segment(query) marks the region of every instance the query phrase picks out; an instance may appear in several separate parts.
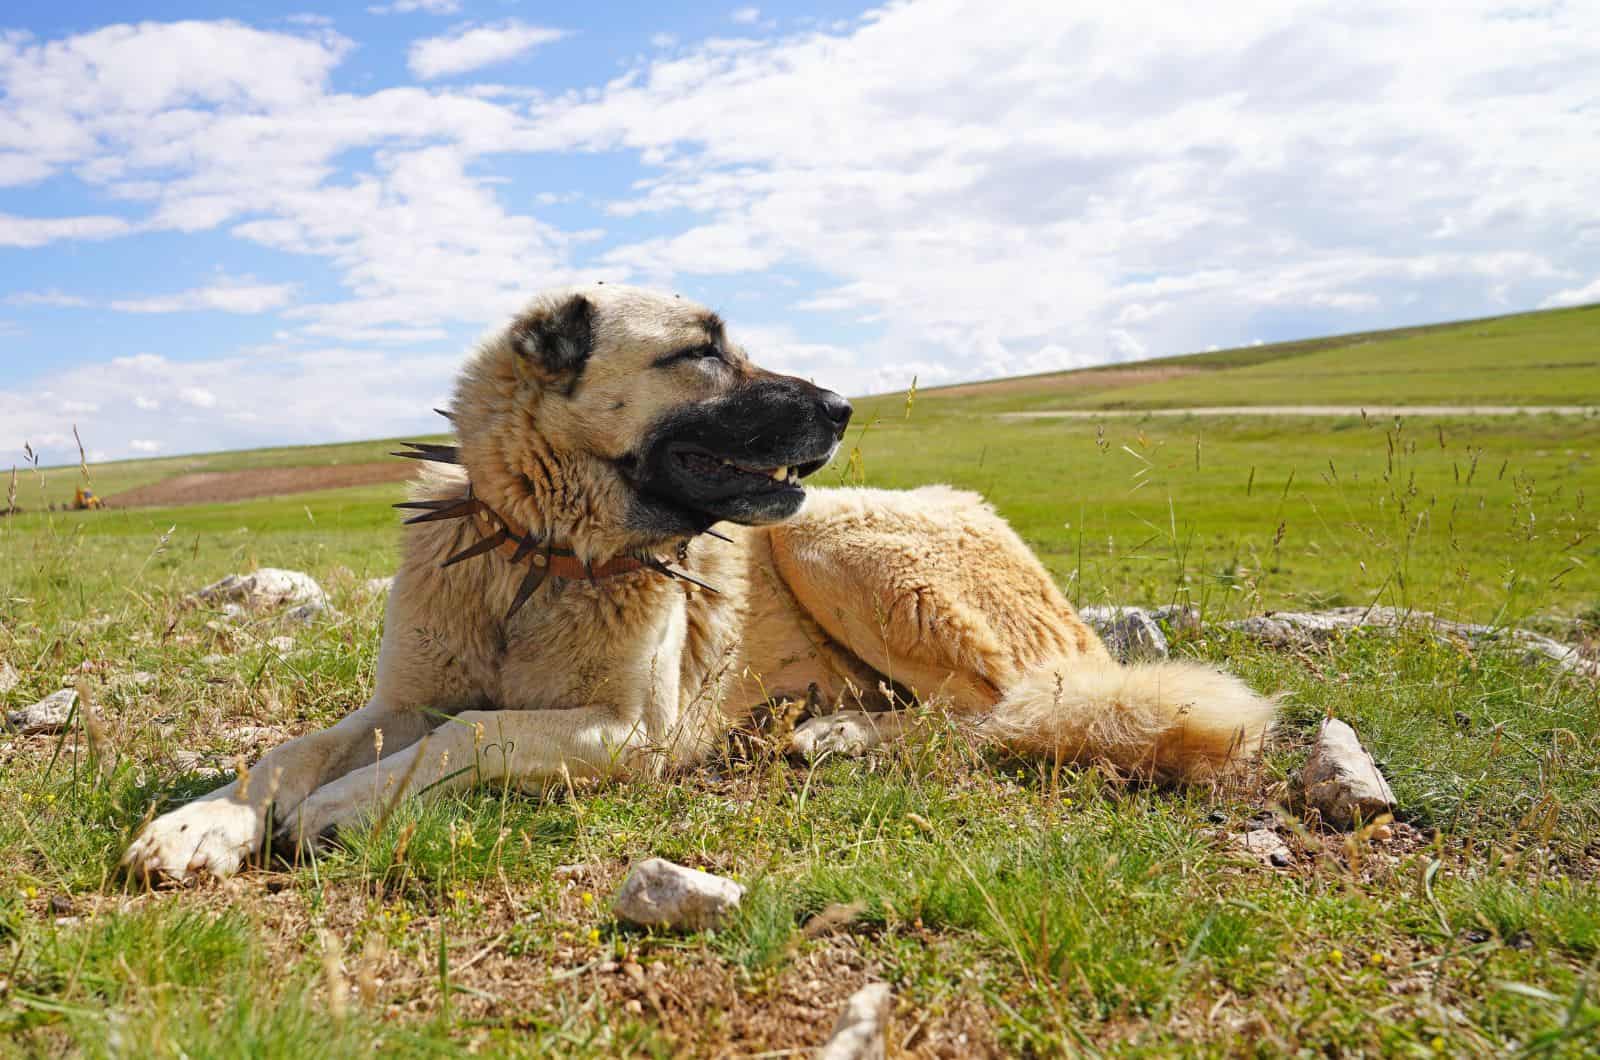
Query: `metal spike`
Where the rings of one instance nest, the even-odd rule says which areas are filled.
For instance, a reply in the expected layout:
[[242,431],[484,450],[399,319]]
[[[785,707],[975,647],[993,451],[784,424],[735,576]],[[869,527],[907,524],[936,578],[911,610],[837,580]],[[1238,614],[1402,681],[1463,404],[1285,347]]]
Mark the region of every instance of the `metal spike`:
[[513,564],[521,563],[539,546],[539,538],[531,532],[518,540],[518,546],[510,561]]
[[520,585],[505,618],[507,622],[518,613],[548,576],[549,566],[548,561],[544,566],[530,565],[529,570]]
[[443,409],[435,408],[434,411],[452,423],[456,423],[454,414],[451,412]]
[[648,565],[660,572],[676,579],[688,582],[714,594],[721,595],[719,590],[684,572],[672,568],[662,561],[656,560]]
[[704,534],[725,542],[733,543],[733,539],[711,528],[708,528],[703,531]]
[[402,525],[411,525],[428,522],[450,520],[473,517],[485,508],[482,502],[472,499],[458,501],[447,507],[428,511],[421,515],[405,520]]
[[392,507],[405,510],[436,510],[459,503],[461,498],[449,498],[445,499],[412,501],[396,503]]
[[447,568],[458,563],[492,551],[496,548],[510,540],[510,533],[502,528],[494,534],[479,541],[444,561],[440,567]]
[[459,447],[432,443],[405,442],[413,451],[395,451],[390,454],[394,456],[425,461],[452,464],[461,464]]

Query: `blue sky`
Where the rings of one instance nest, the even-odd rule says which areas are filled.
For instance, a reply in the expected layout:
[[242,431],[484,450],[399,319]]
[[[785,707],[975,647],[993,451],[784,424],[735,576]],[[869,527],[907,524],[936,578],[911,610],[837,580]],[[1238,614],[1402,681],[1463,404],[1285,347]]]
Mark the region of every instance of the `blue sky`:
[[25,441],[59,461],[77,422],[96,458],[392,435],[425,427],[470,343],[541,287],[595,278],[667,287],[718,306],[757,359],[851,393],[1101,363],[1215,347],[1600,299],[1600,8],[1592,4],[1242,3],[1196,21],[1170,5],[931,0],[883,5],[553,5],[494,0],[392,0],[341,4],[30,3],[0,11],[0,460],[16,460]]

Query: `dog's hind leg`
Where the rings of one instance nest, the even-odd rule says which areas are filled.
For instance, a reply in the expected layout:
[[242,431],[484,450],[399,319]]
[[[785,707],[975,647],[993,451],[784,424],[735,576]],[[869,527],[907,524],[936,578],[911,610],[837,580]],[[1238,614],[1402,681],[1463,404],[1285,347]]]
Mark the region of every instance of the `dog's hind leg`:
[[1096,635],[1076,616],[1043,567],[1012,529],[978,496],[941,486],[909,491],[817,490],[799,516],[769,531],[774,564],[801,607],[827,634],[885,677],[923,697],[938,695],[961,714],[991,709],[1008,689],[1044,662],[1065,659],[1106,660],[1106,651]]
[[977,731],[1014,752],[1064,761],[1104,761],[1127,773],[1186,780],[1209,776],[1258,750],[1273,718],[1275,704],[1215,667],[1173,660],[1124,668],[1109,656],[1100,640],[1075,614],[1037,559],[998,515],[975,495],[935,486],[905,493],[864,490],[819,491],[799,518],[770,531],[775,565],[804,609],[826,631],[886,676],[924,696],[942,691],[951,710],[981,719]]

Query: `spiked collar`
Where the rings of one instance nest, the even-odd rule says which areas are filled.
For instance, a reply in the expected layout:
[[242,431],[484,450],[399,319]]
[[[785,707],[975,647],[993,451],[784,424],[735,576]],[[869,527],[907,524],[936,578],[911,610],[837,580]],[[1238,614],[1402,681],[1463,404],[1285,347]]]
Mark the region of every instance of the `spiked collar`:
[[[497,552],[513,565],[528,567],[505,618],[513,617],[549,577],[593,582],[643,570],[684,582],[715,593],[719,591],[649,554],[617,556],[597,566],[579,559],[575,552],[523,527],[476,496],[469,481],[464,495],[404,502],[394,507],[422,513],[405,520],[405,525],[469,518],[478,533],[478,540],[442,562],[444,569],[467,560]],[[459,447],[429,443],[406,442],[409,449],[391,455],[436,463],[461,464]],[[686,542],[679,547],[678,563],[686,559]],[[706,532],[720,538],[713,530]]]

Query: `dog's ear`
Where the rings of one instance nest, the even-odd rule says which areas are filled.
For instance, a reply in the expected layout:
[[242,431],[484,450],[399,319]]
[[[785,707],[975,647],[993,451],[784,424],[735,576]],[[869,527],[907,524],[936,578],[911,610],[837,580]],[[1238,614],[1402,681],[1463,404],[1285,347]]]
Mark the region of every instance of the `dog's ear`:
[[574,379],[581,374],[592,350],[593,305],[584,295],[574,295],[557,304],[530,314],[516,324],[513,330],[513,339],[519,359],[536,368],[542,376]]

